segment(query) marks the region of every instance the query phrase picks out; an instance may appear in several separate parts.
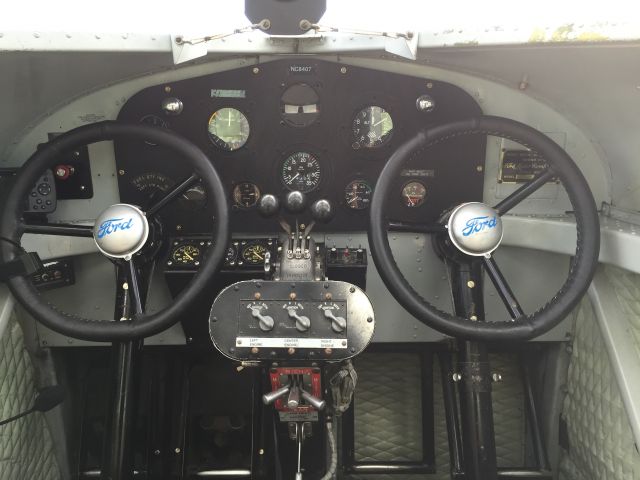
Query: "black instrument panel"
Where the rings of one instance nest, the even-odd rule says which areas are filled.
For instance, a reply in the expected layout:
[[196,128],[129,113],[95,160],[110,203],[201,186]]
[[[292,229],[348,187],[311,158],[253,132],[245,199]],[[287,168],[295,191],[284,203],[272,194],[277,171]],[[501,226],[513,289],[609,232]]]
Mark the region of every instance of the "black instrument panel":
[[[281,60],[146,88],[129,99],[120,112],[118,120],[130,123],[144,123],[173,130],[194,142],[210,157],[224,181],[232,211],[232,230],[236,232],[260,232],[277,230],[274,219],[263,219],[257,212],[257,199],[266,192],[282,197],[290,190],[305,190],[310,200],[328,198],[335,206],[336,215],[330,223],[316,228],[332,231],[367,230],[368,206],[378,176],[386,161],[399,146],[424,128],[481,114],[480,106],[462,89],[448,83],[305,58]],[[445,141],[413,155],[396,181],[395,196],[388,201],[388,217],[398,221],[425,222],[436,220],[444,210],[461,202],[482,200],[486,137],[466,136]],[[171,152],[150,142],[116,141],[116,159],[121,200],[144,206],[192,173]],[[206,192],[196,184],[163,212],[165,227],[182,235],[210,230],[211,220]],[[309,214],[301,214],[300,221],[308,220]]]

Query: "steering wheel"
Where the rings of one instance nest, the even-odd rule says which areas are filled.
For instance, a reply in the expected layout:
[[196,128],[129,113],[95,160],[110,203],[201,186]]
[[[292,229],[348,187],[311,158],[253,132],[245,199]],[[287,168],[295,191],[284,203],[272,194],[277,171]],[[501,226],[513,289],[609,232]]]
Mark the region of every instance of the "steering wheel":
[[[395,151],[382,171],[375,188],[370,209],[369,243],[374,262],[388,290],[403,307],[421,322],[445,334],[470,340],[488,341],[525,340],[538,336],[555,326],[576,306],[591,282],[598,262],[600,236],[598,214],[593,196],[581,172],[565,151],[547,136],[524,124],[501,117],[483,116],[476,118],[453,122],[422,131]],[[391,196],[392,185],[411,154],[440,142],[468,135],[490,135],[515,141],[539,154],[547,162],[548,167],[492,208],[479,202],[464,203],[446,213],[438,223],[412,225],[391,221],[385,214],[385,204]],[[577,231],[576,251],[571,261],[568,277],[560,289],[547,304],[530,314],[524,313],[492,255],[502,240],[502,216],[553,178],[558,178],[566,190],[574,211]],[[481,259],[485,271],[495,286],[510,315],[506,321],[490,322],[474,321],[442,311],[421,297],[403,276],[393,257],[388,238],[387,230],[434,233],[458,255],[469,261]]]
[[[142,125],[132,125],[106,121],[77,128],[59,136],[34,153],[20,169],[8,194],[0,219],[0,236],[9,241],[0,241],[1,260],[10,261],[16,258],[17,246],[23,233],[87,237],[93,237],[99,250],[111,260],[128,264],[128,292],[134,311],[132,317],[122,321],[92,320],[62,312],[43,298],[27,277],[15,277],[7,281],[12,294],[34,318],[55,331],[74,338],[96,341],[120,341],[148,337],[164,330],[177,322],[215,274],[224,256],[229,237],[228,205],[222,182],[212,163],[199,148],[186,139],[168,130]],[[110,206],[99,215],[94,226],[59,224],[28,224],[23,217],[24,200],[43,172],[57,163],[61,153],[89,144],[116,139],[129,139],[149,141],[168,148],[188,164],[192,172],[189,177],[179,182],[144,212],[134,205],[118,204]],[[151,222],[159,222],[156,213],[198,181],[202,182],[213,205],[213,225],[212,244],[195,277],[170,305],[158,312],[151,314],[145,313],[140,294],[138,275],[134,261],[148,242]]]

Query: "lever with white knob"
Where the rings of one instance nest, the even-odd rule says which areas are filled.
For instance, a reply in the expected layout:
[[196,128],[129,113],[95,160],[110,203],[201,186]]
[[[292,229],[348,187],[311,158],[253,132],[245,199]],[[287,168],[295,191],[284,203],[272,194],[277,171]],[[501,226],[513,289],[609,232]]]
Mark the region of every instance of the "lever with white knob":
[[287,309],[289,317],[296,320],[296,329],[301,332],[307,331],[310,327],[310,319],[306,316],[302,316],[297,314],[297,310],[295,308],[291,307]]
[[254,307],[251,310],[251,314],[254,318],[258,319],[259,324],[259,328],[264,331],[271,331],[274,327],[274,320],[272,316],[266,315],[262,315],[262,309]]
[[325,308],[324,311],[324,316],[332,321],[332,328],[335,332],[340,333],[344,331],[346,327],[346,321],[344,317],[339,316],[335,316],[331,308]]

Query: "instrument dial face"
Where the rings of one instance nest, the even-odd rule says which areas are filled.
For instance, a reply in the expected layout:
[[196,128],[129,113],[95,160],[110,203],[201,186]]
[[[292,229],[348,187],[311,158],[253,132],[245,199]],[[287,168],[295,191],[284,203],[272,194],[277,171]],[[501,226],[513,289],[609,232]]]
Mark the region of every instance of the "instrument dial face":
[[286,158],[282,164],[281,171],[281,180],[285,187],[292,191],[297,190],[306,193],[310,192],[318,188],[322,177],[322,173],[320,164],[317,158],[313,155],[307,152],[296,152]]
[[348,208],[355,210],[363,210],[369,207],[372,194],[372,188],[365,180],[354,180],[345,187],[345,201]]
[[390,140],[393,130],[393,123],[391,115],[381,107],[377,106],[367,106],[357,113],[352,122],[353,144],[353,149],[366,148],[374,148],[379,147],[385,144]]
[[417,207],[423,204],[426,196],[426,188],[424,184],[418,181],[411,181],[404,185],[402,189],[402,198],[403,204],[407,207],[412,208]]
[[180,245],[175,248],[171,254],[171,258],[174,264],[185,265],[199,265],[201,252],[200,248],[194,245]]
[[[155,127],[160,128],[168,129],[168,125],[165,120],[158,116],[153,114],[149,114],[141,118],[139,122],[142,124]],[[156,146],[155,142],[145,141],[145,143],[151,146]]]
[[260,198],[261,194],[260,190],[257,185],[250,182],[243,182],[236,185],[233,190],[233,197],[234,205],[240,208],[247,209],[255,206]]
[[230,151],[234,151],[244,146],[248,139],[250,132],[249,122],[244,114],[238,110],[233,108],[223,108],[213,113],[208,122],[208,130],[210,139],[214,145],[223,150]]
[[267,248],[260,244],[250,244],[245,246],[242,252],[242,258],[246,264],[253,265],[258,265],[264,263],[265,255],[267,252]]

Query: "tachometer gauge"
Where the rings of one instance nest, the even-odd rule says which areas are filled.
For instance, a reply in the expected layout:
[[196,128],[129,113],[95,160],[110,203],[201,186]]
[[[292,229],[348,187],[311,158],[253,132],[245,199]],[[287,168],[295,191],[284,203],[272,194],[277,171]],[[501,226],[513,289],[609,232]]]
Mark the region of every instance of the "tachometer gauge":
[[354,210],[363,210],[369,207],[372,194],[372,188],[365,180],[354,180],[345,187],[345,202],[347,207]]
[[171,254],[171,259],[174,264],[181,265],[191,265],[198,266],[200,262],[200,258],[201,252],[200,248],[194,245],[187,244],[185,245],[180,245],[175,248]]
[[264,263],[265,255],[267,252],[267,248],[260,244],[250,244],[245,246],[242,252],[242,258],[246,264],[253,265],[258,265]]
[[211,115],[208,124],[208,128],[209,136],[213,144],[223,150],[230,151],[236,150],[244,146],[248,139],[250,132],[249,122],[244,114],[238,110],[233,108],[222,108]]
[[320,164],[317,158],[312,154],[305,152],[296,152],[286,158],[282,164],[281,171],[281,180],[285,187],[291,191],[298,190],[304,193],[310,192],[316,189],[320,184],[322,172]]
[[243,182],[236,185],[233,190],[233,197],[234,205],[240,208],[246,209],[254,207],[257,203],[261,194],[260,190],[257,185],[250,182]]
[[393,129],[393,122],[390,114],[380,106],[367,106],[358,112],[354,118],[352,123],[353,141],[353,149],[366,148],[373,148],[381,146],[385,144],[390,140]]
[[402,189],[402,200],[404,205],[411,208],[417,207],[423,204],[426,196],[426,188],[424,184],[418,181],[411,181],[404,185]]

